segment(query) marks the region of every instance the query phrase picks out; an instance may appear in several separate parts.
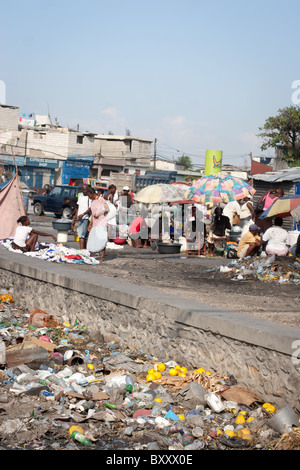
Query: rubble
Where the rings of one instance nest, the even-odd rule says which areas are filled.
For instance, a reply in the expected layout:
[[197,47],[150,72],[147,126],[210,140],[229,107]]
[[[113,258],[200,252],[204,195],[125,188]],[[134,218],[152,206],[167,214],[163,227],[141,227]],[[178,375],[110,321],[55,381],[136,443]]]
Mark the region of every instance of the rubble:
[[0,300],[0,341],[1,345],[0,384],[0,449],[65,450],[119,450],[184,451],[242,449],[252,450],[267,449],[300,449],[300,429],[298,412],[288,406],[280,410],[237,383],[234,377],[225,371],[224,375],[211,372],[202,367],[190,370],[182,364],[154,357],[141,350],[135,352],[115,342],[99,342],[91,332],[77,321],[71,325],[66,317],[61,320],[37,309],[30,313],[24,308],[16,307],[12,296],[3,294]]
[[281,284],[291,283],[300,284],[300,259],[291,256],[283,257],[272,255],[273,256],[259,257],[254,257],[256,258],[249,257],[241,259],[236,259],[232,260],[225,266],[220,266],[219,271],[226,274],[228,278],[237,281],[257,280],[265,282],[277,282]]

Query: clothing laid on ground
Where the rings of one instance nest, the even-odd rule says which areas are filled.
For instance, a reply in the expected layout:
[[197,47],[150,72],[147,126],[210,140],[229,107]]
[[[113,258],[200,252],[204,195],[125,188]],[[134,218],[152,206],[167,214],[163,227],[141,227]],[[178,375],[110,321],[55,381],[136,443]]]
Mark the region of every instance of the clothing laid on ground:
[[254,243],[257,241],[261,240],[261,237],[258,235],[253,235],[253,233],[249,231],[240,239],[238,246],[237,255],[240,259],[241,258],[245,257],[247,251],[250,244]]
[[288,233],[286,230],[279,226],[274,225],[266,230],[263,236],[263,241],[267,242],[266,249],[266,254],[276,254],[280,256],[285,256],[288,252],[287,242],[288,240]]
[[26,246],[26,241],[28,236],[32,230],[32,227],[28,226],[18,226],[16,230],[16,233],[13,241],[17,246],[22,248]]

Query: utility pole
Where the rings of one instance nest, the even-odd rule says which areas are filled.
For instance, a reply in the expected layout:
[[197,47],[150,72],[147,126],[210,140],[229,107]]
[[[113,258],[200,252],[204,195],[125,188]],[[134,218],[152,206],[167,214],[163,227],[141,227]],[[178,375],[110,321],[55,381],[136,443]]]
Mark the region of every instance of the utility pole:
[[154,143],[154,167],[153,165],[154,169],[156,169],[156,152],[157,142],[157,138],[155,138]]

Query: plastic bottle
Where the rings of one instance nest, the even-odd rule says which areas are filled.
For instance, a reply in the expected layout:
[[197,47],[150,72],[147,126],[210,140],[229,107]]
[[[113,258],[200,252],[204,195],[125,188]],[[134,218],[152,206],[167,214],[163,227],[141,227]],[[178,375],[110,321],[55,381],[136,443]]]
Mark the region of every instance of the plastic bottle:
[[76,440],[82,444],[87,445],[85,446],[90,446],[92,445],[92,441],[89,439],[83,434],[75,430],[75,431],[72,432],[71,437]]
[[55,374],[51,374],[51,375],[47,377],[47,380],[51,383],[55,384],[56,385],[62,389],[66,391],[66,390],[70,391],[72,390],[69,384],[68,384],[62,379],[58,378]]

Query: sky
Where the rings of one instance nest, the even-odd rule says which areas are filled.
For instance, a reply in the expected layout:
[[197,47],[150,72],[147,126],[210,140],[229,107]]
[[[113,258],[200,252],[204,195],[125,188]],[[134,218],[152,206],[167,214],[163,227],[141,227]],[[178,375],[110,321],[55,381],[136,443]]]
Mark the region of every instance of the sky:
[[204,164],[206,150],[223,150],[223,163],[243,166],[249,163],[250,153],[254,156],[273,156],[272,150],[261,152],[262,141],[256,136],[268,117],[276,115],[281,108],[293,105],[293,82],[300,80],[299,41],[300,0],[105,0],[52,0],[48,3],[29,0],[0,0],[0,81],[5,82],[6,104],[20,106],[20,113],[50,114],[53,122],[56,118],[61,125],[101,134],[111,133],[124,135],[127,128],[132,136],[153,140],[157,138],[157,155],[166,159],[174,159],[188,154],[196,167]]

